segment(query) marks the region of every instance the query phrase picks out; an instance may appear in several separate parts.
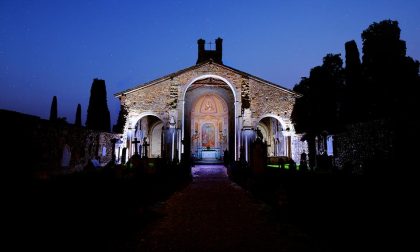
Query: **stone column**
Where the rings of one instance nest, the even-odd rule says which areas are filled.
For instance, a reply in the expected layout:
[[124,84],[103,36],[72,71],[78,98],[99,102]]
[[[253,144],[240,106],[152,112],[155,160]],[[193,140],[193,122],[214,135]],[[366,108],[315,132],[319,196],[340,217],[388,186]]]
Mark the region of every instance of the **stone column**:
[[177,128],[177,146],[178,160],[181,161],[182,147],[182,140],[181,133],[182,129],[181,128]]
[[242,130],[241,132],[242,126],[242,118],[240,115],[239,117],[235,119],[236,121],[235,126],[235,149],[235,160],[239,160],[241,156],[242,142],[241,140],[242,136]]
[[282,132],[284,141],[284,148],[285,152],[284,155],[290,157],[290,158],[292,157],[291,146],[291,133],[289,128],[285,128],[287,129]]
[[251,144],[255,138],[255,134],[256,136],[254,129],[250,128],[251,127],[247,127],[242,129],[242,144],[244,151],[244,155],[245,161],[249,162],[251,153],[250,148],[251,148]]
[[119,140],[114,138],[112,140],[111,138],[112,148],[111,157],[112,155],[111,160],[112,164],[115,164],[116,159],[115,152],[116,142]]
[[168,132],[169,138],[170,154],[170,160],[173,161],[175,157],[176,148],[177,144],[176,140],[176,124],[175,120],[173,116],[171,116],[169,122],[169,128],[167,132]]
[[131,155],[130,156],[131,144],[131,140],[132,134],[131,129],[132,128],[128,127],[125,133],[126,137],[125,142],[126,151],[128,155],[127,158],[129,159]]

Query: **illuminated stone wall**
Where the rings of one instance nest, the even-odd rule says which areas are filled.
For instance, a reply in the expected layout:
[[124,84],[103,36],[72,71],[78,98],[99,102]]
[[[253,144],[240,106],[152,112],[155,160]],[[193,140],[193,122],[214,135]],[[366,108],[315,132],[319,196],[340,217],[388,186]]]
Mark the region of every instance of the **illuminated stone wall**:
[[[295,135],[294,128],[290,119],[295,100],[299,95],[293,92],[268,81],[262,79],[229,67],[212,62],[208,62],[203,64],[190,67],[122,92],[116,95],[128,109],[128,119],[124,129],[124,142],[128,142],[127,140],[130,130],[134,128],[135,124],[142,116],[149,115],[154,115],[160,118],[163,122],[164,127],[169,127],[169,122],[171,118],[176,124],[176,128],[183,128],[190,131],[188,125],[180,125],[186,117],[183,110],[183,106],[188,99],[184,94],[188,96],[191,84],[208,79],[213,79],[223,84],[224,88],[227,93],[233,92],[231,99],[225,101],[228,104],[236,104],[236,108],[233,108],[232,115],[236,116],[230,124],[234,125],[236,123],[237,128],[230,130],[230,137],[229,142],[234,143],[234,135],[239,133],[242,128],[256,128],[260,119],[269,116],[276,118],[281,121],[283,130],[287,129],[292,137]],[[292,141],[292,152],[293,157],[300,155],[300,151],[303,147],[299,141]],[[239,148],[236,148],[236,157],[239,157]],[[183,134],[188,138],[189,132]],[[185,124],[191,123],[185,119]],[[234,144],[240,144],[240,139]],[[190,109],[186,107],[186,114]],[[214,90],[219,88],[215,85]],[[296,149],[299,153],[293,152]]]
[[306,141],[301,141],[302,136],[301,134],[297,134],[291,137],[292,144],[292,159],[298,164],[300,163],[301,159],[301,155],[304,151],[307,155],[309,153],[308,149],[308,145]]
[[[290,91],[280,88],[274,84],[268,83],[255,77],[246,74],[214,63],[208,63],[197,67],[193,67],[156,80],[134,88],[130,91],[126,91],[120,100],[129,108],[129,115],[137,115],[146,112],[152,112],[167,120],[169,116],[170,111],[174,109],[178,111],[178,117],[180,117],[182,106],[179,101],[183,98],[182,95],[192,81],[197,78],[204,75],[212,75],[222,77],[232,84],[241,108],[250,108],[253,124],[256,125],[259,118],[265,114],[274,114],[282,118],[287,125],[285,126],[292,128],[290,118],[291,114],[297,95]],[[244,113],[243,109],[238,113]],[[175,118],[177,122],[181,118]]]
[[295,101],[296,96],[287,91],[280,89],[276,88],[271,85],[261,83],[255,80],[250,80],[249,88],[250,92],[250,106],[253,118],[258,118],[266,114],[275,114],[282,118],[286,123],[286,124],[290,124],[290,118],[293,108]]

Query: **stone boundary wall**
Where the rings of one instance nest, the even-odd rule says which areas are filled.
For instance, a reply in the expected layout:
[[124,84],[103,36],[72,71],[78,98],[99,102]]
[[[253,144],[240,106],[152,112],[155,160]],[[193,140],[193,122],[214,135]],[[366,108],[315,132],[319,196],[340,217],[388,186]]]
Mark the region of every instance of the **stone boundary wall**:
[[[13,176],[38,177],[46,177],[79,171],[83,170],[91,159],[100,156],[100,162],[102,166],[111,161],[112,149],[112,144],[110,140],[113,138],[121,138],[120,134],[93,131],[83,127],[79,127],[63,122],[52,122],[35,116],[9,111],[1,110],[0,115],[4,121],[2,128],[5,150],[3,162],[10,170],[9,174]],[[67,144],[71,153],[68,167],[62,167],[61,162],[64,146]]]
[[299,164],[301,160],[301,155],[304,151],[307,155],[309,153],[307,141],[303,141],[301,140],[303,135],[301,134],[295,134],[297,135],[293,135],[291,139],[292,143],[292,159],[297,163],[295,164]]
[[[34,141],[39,147],[39,153],[40,157],[39,162],[34,163],[36,172],[47,173],[51,175],[76,172],[81,171],[86,167],[91,159],[97,157],[102,167],[112,160],[112,146],[111,139],[116,138],[120,138],[121,134],[117,134],[95,131],[81,127],[77,127],[72,125],[55,125],[45,121],[33,133]],[[62,167],[61,161],[63,154],[63,149],[66,144],[70,147],[71,155],[70,162],[68,167]]]
[[334,158],[335,166],[342,169],[348,166],[355,168],[356,165],[362,168],[372,162],[376,162],[393,159],[394,153],[393,147],[394,143],[394,135],[389,122],[381,120],[354,124],[346,126],[345,132],[335,135],[333,139],[334,151]]

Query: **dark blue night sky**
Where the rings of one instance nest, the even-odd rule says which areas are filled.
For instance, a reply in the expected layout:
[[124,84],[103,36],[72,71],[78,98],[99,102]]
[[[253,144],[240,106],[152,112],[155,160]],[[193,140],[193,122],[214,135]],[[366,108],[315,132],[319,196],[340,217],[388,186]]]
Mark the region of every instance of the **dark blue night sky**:
[[219,36],[223,38],[223,62],[227,65],[290,88],[300,81],[301,77],[307,76],[311,68],[322,63],[322,58],[328,53],[341,53],[344,57],[344,42],[355,39],[361,52],[362,47],[360,35],[370,24],[386,19],[398,20],[402,31],[401,38],[407,42],[407,55],[420,60],[420,0],[346,1],[335,0],[327,1],[254,1],[225,1],[221,0],[203,1],[86,1],[42,0],[38,1],[0,0],[0,108],[12,110],[48,118],[51,102],[54,95],[58,96],[58,112],[60,117],[64,117],[73,124],[78,102],[82,104],[82,116],[85,121],[91,83],[94,78],[105,79],[112,122],[115,123],[120,103],[113,97],[115,93],[195,64],[197,51],[196,41],[199,37],[213,42]]

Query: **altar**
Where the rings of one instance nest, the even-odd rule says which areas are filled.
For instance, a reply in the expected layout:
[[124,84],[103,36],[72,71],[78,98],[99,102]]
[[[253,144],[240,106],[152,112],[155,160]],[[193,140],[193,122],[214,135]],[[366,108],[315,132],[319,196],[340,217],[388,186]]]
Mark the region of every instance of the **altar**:
[[216,150],[202,150],[202,159],[216,159]]
[[211,149],[203,148],[199,148],[198,151],[198,158],[201,159],[221,159],[220,148],[209,148]]

